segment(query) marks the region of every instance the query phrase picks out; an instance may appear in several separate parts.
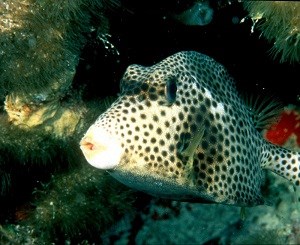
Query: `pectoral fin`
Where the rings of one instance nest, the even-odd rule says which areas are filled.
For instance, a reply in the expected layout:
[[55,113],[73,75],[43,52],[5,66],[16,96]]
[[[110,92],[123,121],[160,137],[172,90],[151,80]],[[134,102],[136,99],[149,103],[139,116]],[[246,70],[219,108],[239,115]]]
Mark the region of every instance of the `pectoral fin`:
[[204,127],[198,127],[198,128],[194,135],[193,134],[188,145],[185,149],[181,152],[183,156],[191,158],[193,158],[193,157],[200,142],[204,135],[205,130]]
[[[192,171],[193,167],[193,162],[194,156],[196,152],[197,148],[203,137],[205,132],[205,129],[203,124],[199,124],[195,132],[191,132],[191,137],[189,140],[188,146],[185,149],[181,150],[182,157],[183,156],[188,158],[187,166],[189,166]],[[185,143],[187,143],[186,141]]]

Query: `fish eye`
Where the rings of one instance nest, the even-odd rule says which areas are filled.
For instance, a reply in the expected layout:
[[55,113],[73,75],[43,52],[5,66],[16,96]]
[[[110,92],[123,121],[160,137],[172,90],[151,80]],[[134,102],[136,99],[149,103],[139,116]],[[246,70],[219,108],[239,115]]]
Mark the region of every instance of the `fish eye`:
[[173,104],[174,103],[176,99],[177,87],[177,81],[175,77],[171,77],[167,79],[165,87],[165,96],[169,104]]

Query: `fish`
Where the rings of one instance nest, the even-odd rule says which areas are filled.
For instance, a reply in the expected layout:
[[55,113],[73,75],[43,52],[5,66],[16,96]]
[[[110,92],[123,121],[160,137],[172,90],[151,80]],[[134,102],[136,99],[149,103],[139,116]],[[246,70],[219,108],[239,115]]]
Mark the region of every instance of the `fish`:
[[176,19],[182,23],[186,25],[193,26],[204,26],[210,24],[213,18],[213,15],[214,11],[209,5],[209,1],[195,1],[193,5],[188,9],[177,15],[173,15],[174,19]]
[[149,67],[135,64],[128,66],[120,82],[120,92],[118,97],[111,105],[89,128],[80,140],[80,147],[88,163],[97,168],[106,171],[123,184],[154,196],[176,200],[203,203],[218,203],[243,207],[262,205],[268,204],[261,192],[261,188],[265,181],[266,170],[270,170],[292,182],[294,186],[300,186],[300,153],[277,146],[265,140],[256,125],[262,126],[270,117],[265,113],[270,113],[271,103],[267,109],[257,105],[252,108],[238,91],[234,80],[223,65],[206,55],[195,51],[180,51]]

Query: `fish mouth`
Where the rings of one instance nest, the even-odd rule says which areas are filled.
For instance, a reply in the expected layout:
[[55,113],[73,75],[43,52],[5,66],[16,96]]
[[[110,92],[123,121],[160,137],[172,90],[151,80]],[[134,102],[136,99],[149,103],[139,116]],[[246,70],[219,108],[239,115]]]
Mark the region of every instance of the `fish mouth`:
[[119,165],[121,159],[122,151],[120,142],[114,137],[104,129],[92,126],[89,129],[81,140],[80,143],[80,147],[88,163],[97,168],[106,170],[109,169],[113,169]]

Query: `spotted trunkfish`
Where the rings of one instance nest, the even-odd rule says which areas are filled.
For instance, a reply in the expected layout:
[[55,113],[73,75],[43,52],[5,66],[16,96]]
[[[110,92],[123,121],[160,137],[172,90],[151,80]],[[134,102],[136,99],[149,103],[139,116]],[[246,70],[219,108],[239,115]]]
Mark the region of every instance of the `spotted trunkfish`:
[[300,154],[269,143],[262,136],[257,127],[267,121],[269,109],[258,106],[252,109],[238,93],[234,81],[223,66],[211,58],[203,54],[191,51],[183,51],[175,54],[150,67],[146,67],[138,65],[129,65],[120,83],[120,94],[118,98],[96,121],[88,130],[80,142],[81,148],[87,161],[97,168],[106,170],[119,181],[128,186],[156,196],[177,200],[199,202],[213,202],[241,206],[251,206],[260,205],[265,203],[261,193],[261,187],[264,182],[265,169],[270,170],[291,181],[294,185],[299,186],[300,182]]

